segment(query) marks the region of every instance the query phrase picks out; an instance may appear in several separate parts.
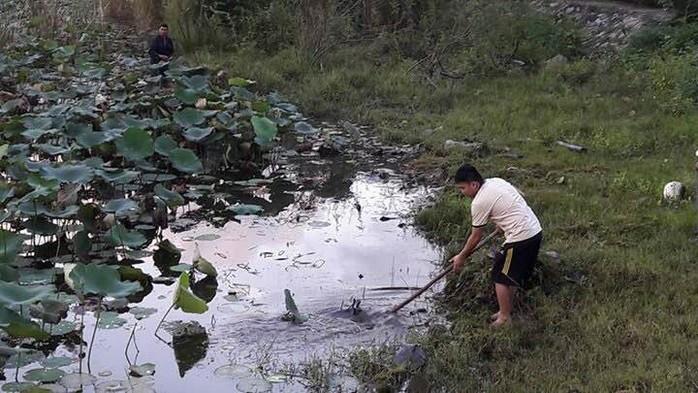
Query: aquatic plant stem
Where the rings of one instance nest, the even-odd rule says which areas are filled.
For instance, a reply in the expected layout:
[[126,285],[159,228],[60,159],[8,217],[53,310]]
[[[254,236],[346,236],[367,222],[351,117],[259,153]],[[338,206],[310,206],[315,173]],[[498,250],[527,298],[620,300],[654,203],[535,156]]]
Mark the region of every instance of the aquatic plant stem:
[[88,373],[92,374],[91,373],[91,367],[90,363],[92,348],[93,350],[93,345],[97,330],[99,321],[101,314],[101,310],[103,298],[101,297],[100,296],[99,300],[95,325],[93,331],[90,344],[88,351],[87,360]]
[[173,308],[174,308],[175,304],[173,303],[168,309],[158,324],[155,330],[154,335],[159,339],[167,343],[165,340],[158,336],[158,334],[157,334],[160,327],[169,313],[170,313]]

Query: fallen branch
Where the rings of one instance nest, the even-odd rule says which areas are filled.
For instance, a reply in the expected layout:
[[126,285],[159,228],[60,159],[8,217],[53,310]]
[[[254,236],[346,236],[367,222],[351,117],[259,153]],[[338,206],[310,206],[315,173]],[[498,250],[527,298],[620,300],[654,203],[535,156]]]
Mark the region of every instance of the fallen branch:
[[572,151],[582,153],[580,152],[585,152],[587,149],[585,147],[568,143],[563,141],[557,141],[556,143],[559,145],[564,147]]

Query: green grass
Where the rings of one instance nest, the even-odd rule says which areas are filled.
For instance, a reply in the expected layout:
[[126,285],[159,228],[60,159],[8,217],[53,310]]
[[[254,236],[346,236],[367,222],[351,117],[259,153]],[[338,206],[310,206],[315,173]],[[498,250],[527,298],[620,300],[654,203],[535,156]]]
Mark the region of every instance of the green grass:
[[[319,64],[309,62],[293,48],[270,55],[250,50],[224,55],[196,54],[199,61],[229,69],[232,73],[255,79],[262,90],[276,89],[300,104],[306,114],[322,120],[350,120],[371,125],[389,142],[423,143],[429,151],[416,164],[426,171],[445,169],[451,172],[463,162],[472,162],[487,176],[502,176],[520,187],[541,220],[546,234],[542,251],[559,251],[561,260],[542,255],[537,286],[523,293],[522,308],[512,329],[492,331],[486,318],[496,308],[487,276],[488,262],[480,255],[458,285],[451,283],[446,304],[454,314],[452,327],[418,338],[428,351],[430,361],[423,374],[431,384],[449,392],[490,391],[614,392],[619,391],[691,392],[698,388],[698,290],[696,270],[698,211],[689,200],[671,207],[660,200],[663,184],[678,179],[695,191],[694,152],[698,146],[698,111],[690,105],[676,111],[654,87],[651,72],[641,67],[600,66],[583,59],[559,70],[490,78],[440,79],[434,89],[418,71],[407,73],[414,62],[395,55],[387,40],[334,50]],[[469,203],[449,188],[438,203],[417,214],[417,221],[429,236],[455,250],[463,243],[469,229]],[[487,144],[489,153],[473,157],[441,148],[446,139],[478,141]],[[391,367],[366,367],[371,362],[363,358],[357,367],[366,379],[381,383],[397,380]],[[587,153],[574,153],[554,144],[558,139],[588,147]],[[523,155],[519,160],[497,156],[506,148]],[[581,283],[569,283],[564,276],[584,275]]]

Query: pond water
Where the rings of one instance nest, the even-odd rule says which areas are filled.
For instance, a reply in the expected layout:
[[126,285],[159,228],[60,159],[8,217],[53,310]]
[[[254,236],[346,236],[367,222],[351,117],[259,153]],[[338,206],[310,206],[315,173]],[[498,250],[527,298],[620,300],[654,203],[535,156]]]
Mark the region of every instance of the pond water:
[[[278,372],[313,357],[326,358],[345,354],[359,347],[401,341],[413,326],[418,326],[428,318],[427,301],[422,297],[394,315],[387,312],[390,308],[411,294],[411,290],[428,282],[440,258],[440,251],[417,233],[411,224],[411,214],[430,197],[430,190],[421,186],[407,187],[397,171],[371,168],[343,159],[315,160],[297,160],[276,172],[269,182],[251,187],[235,186],[221,182],[222,195],[234,195],[234,200],[264,206],[266,216],[238,216],[236,222],[211,216],[212,207],[225,201],[214,195],[189,205],[175,223],[195,223],[187,228],[176,226],[165,231],[164,236],[182,251],[181,263],[190,263],[197,243],[201,254],[218,270],[218,280],[201,280],[194,284],[193,292],[208,302],[209,310],[202,314],[188,314],[172,310],[156,338],[154,334],[158,323],[171,304],[176,285],[156,284],[142,302],[129,306],[158,309],[154,314],[138,321],[131,313],[120,314],[127,323],[114,329],[98,329],[90,362],[91,378],[85,377],[83,391],[113,392],[130,391],[189,392],[205,386],[212,391],[306,391],[308,383],[301,378],[291,378]],[[173,343],[167,327],[177,320],[198,322],[206,331],[206,335]],[[60,344],[50,357],[66,356],[75,362],[60,368],[67,373],[79,373],[79,346]],[[284,289],[289,290],[305,321],[299,324],[281,318],[287,312]],[[142,365],[149,363],[155,365],[154,374],[139,378],[129,377],[129,364]],[[161,275],[150,257],[135,266],[156,277]],[[95,321],[93,313],[88,311],[85,317],[85,342],[90,342]],[[357,381],[337,374],[335,383],[350,392]],[[60,383],[47,386],[56,391],[75,391],[80,385],[67,389]],[[41,367],[34,362],[19,369],[19,380],[26,371]],[[16,370],[8,367],[5,372],[10,382]],[[84,358],[81,371],[87,374],[87,362]]]

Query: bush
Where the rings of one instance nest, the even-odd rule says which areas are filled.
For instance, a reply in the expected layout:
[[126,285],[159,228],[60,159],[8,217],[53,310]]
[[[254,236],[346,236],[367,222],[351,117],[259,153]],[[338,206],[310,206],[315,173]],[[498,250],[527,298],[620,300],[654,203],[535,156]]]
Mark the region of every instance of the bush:
[[486,1],[471,1],[464,4],[466,12],[453,12],[453,15],[466,15],[461,20],[455,19],[450,22],[462,30],[468,30],[468,35],[464,42],[458,46],[459,51],[456,55],[455,66],[477,74],[489,75],[502,73],[516,61],[523,61],[529,66],[534,66],[558,54],[573,57],[579,54],[580,38],[575,27],[563,21],[556,22],[550,16],[539,13],[528,4],[523,2],[509,1],[490,2]]

